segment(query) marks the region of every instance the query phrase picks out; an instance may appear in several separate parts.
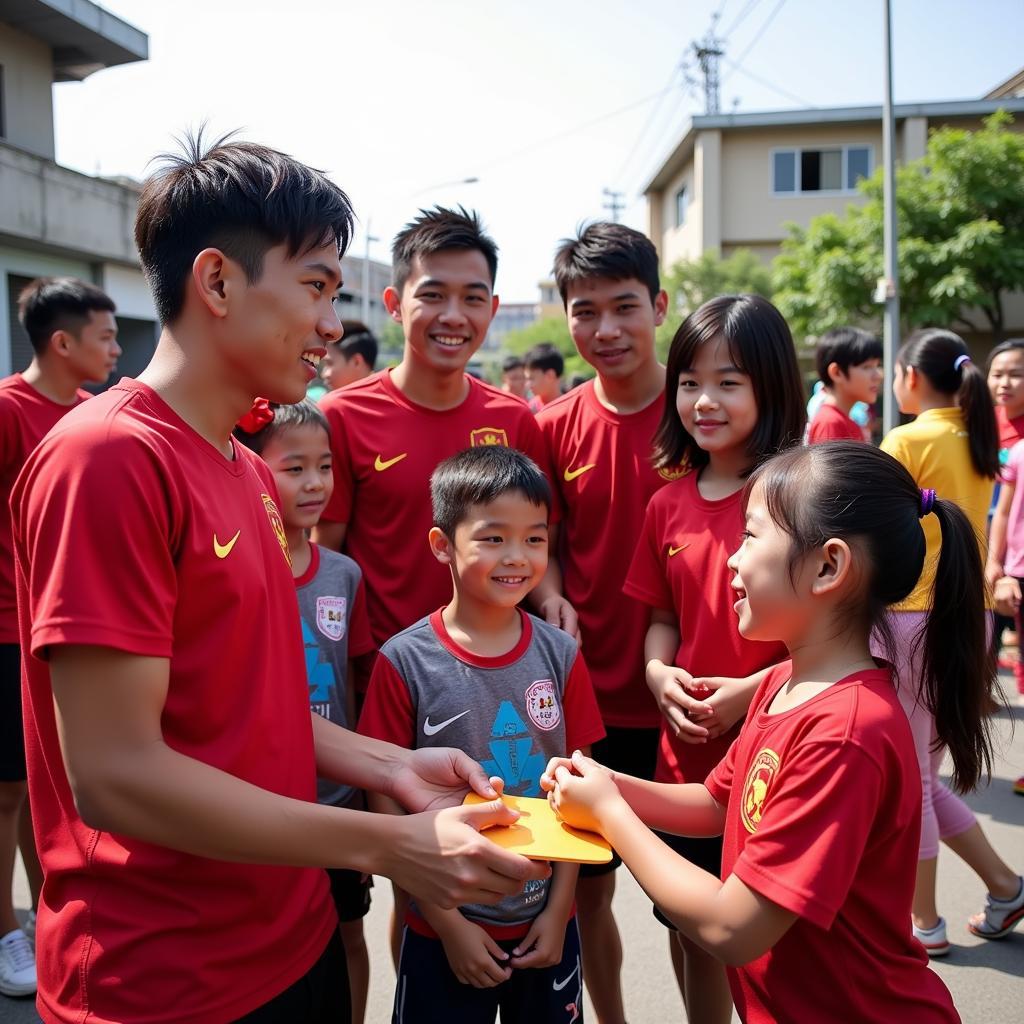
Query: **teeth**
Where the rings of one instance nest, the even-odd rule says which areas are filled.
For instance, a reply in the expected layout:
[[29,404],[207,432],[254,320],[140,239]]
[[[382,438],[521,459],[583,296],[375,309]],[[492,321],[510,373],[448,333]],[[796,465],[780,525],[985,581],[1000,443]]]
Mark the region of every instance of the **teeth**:
[[316,369],[318,367],[322,357],[321,355],[310,352],[303,352],[300,357]]
[[458,347],[466,340],[460,337],[448,336],[435,336],[435,341],[445,346],[452,347]]

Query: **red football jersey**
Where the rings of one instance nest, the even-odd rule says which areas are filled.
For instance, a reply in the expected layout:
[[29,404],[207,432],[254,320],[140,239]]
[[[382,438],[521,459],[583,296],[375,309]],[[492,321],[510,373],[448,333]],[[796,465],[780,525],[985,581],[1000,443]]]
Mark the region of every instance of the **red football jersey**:
[[[710,501],[700,496],[696,474],[690,474],[658,492],[650,501],[624,591],[649,606],[676,613],[681,636],[674,663],[696,676],[744,677],[787,658],[785,645],[745,640],[739,633],[727,560],[740,544],[745,523],[741,505],[742,491],[722,500]],[[689,744],[676,739],[662,717],[656,780],[672,782],[701,782],[724,755],[738,732],[739,724],[726,734],[703,744]]]
[[1019,416],[1011,419],[1007,414],[1005,406],[996,405],[995,409],[999,434],[1000,448],[1008,449],[1013,447],[1016,443],[1024,437],[1024,416]]
[[839,407],[829,402],[821,402],[808,428],[808,443],[812,444],[826,441],[843,440],[865,441],[863,429]]
[[392,383],[390,371],[386,370],[325,396],[320,406],[330,422],[335,484],[333,495],[322,517],[325,522],[346,523],[345,551],[358,563],[364,574],[371,629],[378,645],[451,599],[451,571],[434,558],[427,540],[433,522],[428,479],[440,461],[471,446],[500,444],[520,449],[546,469],[540,432],[525,402],[469,376],[469,394],[457,408],[440,412],[413,403]]
[[10,513],[10,496],[15,482],[29,454],[56,423],[74,407],[92,396],[84,390],[78,390],[75,403],[63,406],[43,395],[25,381],[19,372],[0,381],[0,643],[14,644],[19,642],[13,549]]
[[769,705],[791,674],[789,662],[772,671],[755,696],[740,737],[705,783],[713,798],[726,807],[722,879],[734,873],[754,891],[799,917],[774,948],[742,968],[729,968],[730,983],[739,1016],[750,1024],[784,1021],[904,1022],[943,1024],[960,1021],[951,998],[911,931],[911,905],[916,873],[921,816],[920,774],[908,721],[897,698],[888,668],[865,671],[845,678],[796,708],[769,715]]
[[232,462],[192,430],[153,391],[136,381],[126,380],[67,415],[29,458],[12,497],[22,644],[25,657],[25,726],[31,802],[46,877],[39,911],[39,1009],[46,1021],[222,1022],[242,1016],[274,997],[310,969],[337,925],[323,870],[216,861],[90,828],[76,810],[61,754],[46,655],[54,645],[95,645],[169,661],[169,686],[161,723],[164,740],[173,749],[267,790],[300,800],[315,801],[315,764],[297,604],[272,475],[257,457],[236,443]]
[[560,503],[559,552],[565,594],[579,614],[584,649],[605,724],[631,728],[657,728],[661,717],[645,682],[644,640],[649,617],[647,608],[622,592],[635,544],[643,526],[645,509],[652,495],[671,480],[682,476],[683,469],[658,470],[651,464],[652,440],[663,409],[662,395],[641,411],[622,416],[602,406],[591,380],[545,406],[536,418],[544,436],[554,489]]

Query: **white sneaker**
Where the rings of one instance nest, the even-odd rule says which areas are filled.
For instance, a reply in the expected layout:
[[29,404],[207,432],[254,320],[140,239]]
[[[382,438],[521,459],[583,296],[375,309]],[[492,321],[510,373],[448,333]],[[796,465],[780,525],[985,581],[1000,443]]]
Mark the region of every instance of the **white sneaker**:
[[32,946],[22,929],[15,929],[0,938],[0,993],[9,996],[26,996],[34,994],[37,986],[35,960]]

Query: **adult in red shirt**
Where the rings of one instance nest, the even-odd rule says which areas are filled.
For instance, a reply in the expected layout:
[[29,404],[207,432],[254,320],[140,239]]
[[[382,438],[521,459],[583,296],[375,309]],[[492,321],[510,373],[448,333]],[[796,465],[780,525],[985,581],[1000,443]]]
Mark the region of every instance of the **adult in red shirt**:
[[10,513],[10,492],[29,454],[60,418],[91,395],[80,387],[87,382],[102,384],[111,376],[119,354],[114,301],[97,287],[74,278],[39,278],[25,287],[18,297],[18,317],[33,347],[33,359],[26,370],[0,381],[0,866],[0,994],[27,995],[36,990],[32,945],[15,918],[11,896],[14,853],[19,844],[31,887],[34,916],[42,880],[33,839],[27,792],[21,705],[21,667]]
[[[594,223],[560,246],[555,258],[555,278],[565,304],[570,332],[579,353],[597,372],[597,377],[544,406],[536,418],[544,439],[561,520],[547,577],[533,598],[537,610],[556,625],[576,616],[608,738],[594,745],[595,757],[629,774],[653,778],[657,754],[660,713],[645,683],[644,646],[647,609],[622,592],[635,540],[641,530],[648,499],[683,469],[657,469],[650,460],[651,444],[661,414],[666,374],[655,355],[655,331],[665,317],[668,296],[660,288],[657,251],[642,233],[615,223]],[[611,906],[619,858],[608,865],[582,867],[577,889],[586,983],[600,1020],[612,1024],[624,1021],[621,985],[622,946]]]
[[406,335],[401,363],[324,397],[320,404],[330,423],[335,487],[314,537],[318,544],[349,554],[363,570],[372,632],[378,646],[448,600],[451,576],[421,541],[432,529],[429,477],[440,461],[468,447],[501,444],[522,450],[544,468],[542,439],[525,402],[465,373],[466,364],[483,343],[499,301],[493,291],[497,266],[497,249],[474,214],[437,208],[416,218],[397,235],[392,246],[394,282],[382,295],[388,313]]
[[203,154],[197,142],[145,183],[140,199],[135,236],[164,330],[145,373],[72,411],[30,457],[12,498],[21,634],[26,660],[25,714],[30,787],[45,878],[39,912],[39,1010],[45,1022],[234,1022],[258,1011],[260,1022],[348,1020],[350,1011],[344,960],[323,866],[387,873],[446,906],[514,891],[544,870],[494,848],[471,827],[508,816],[494,800],[482,820],[457,807],[390,819],[316,804],[315,775],[390,794],[412,811],[432,810],[489,788],[480,768],[451,750],[431,758],[361,738],[310,713],[287,545],[269,470],[230,439],[232,427],[259,393],[281,404],[301,400],[328,342],[341,336],[332,298],[341,283],[340,255],[350,238],[353,214],[347,197],[322,175],[265,146],[219,142]]

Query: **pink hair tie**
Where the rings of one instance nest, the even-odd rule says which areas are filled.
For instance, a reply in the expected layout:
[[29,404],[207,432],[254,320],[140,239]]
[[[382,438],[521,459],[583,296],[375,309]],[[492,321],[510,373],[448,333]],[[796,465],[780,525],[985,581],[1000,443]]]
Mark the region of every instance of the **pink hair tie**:
[[258,396],[250,409],[237,423],[237,427],[247,434],[254,434],[274,420],[274,411],[267,399]]
[[964,364],[972,361],[970,356],[966,354],[962,354],[955,359],[954,364],[954,371],[960,371]]
[[935,489],[929,488],[920,489],[920,502],[919,517],[922,518],[928,514],[932,513],[936,499],[936,493]]

